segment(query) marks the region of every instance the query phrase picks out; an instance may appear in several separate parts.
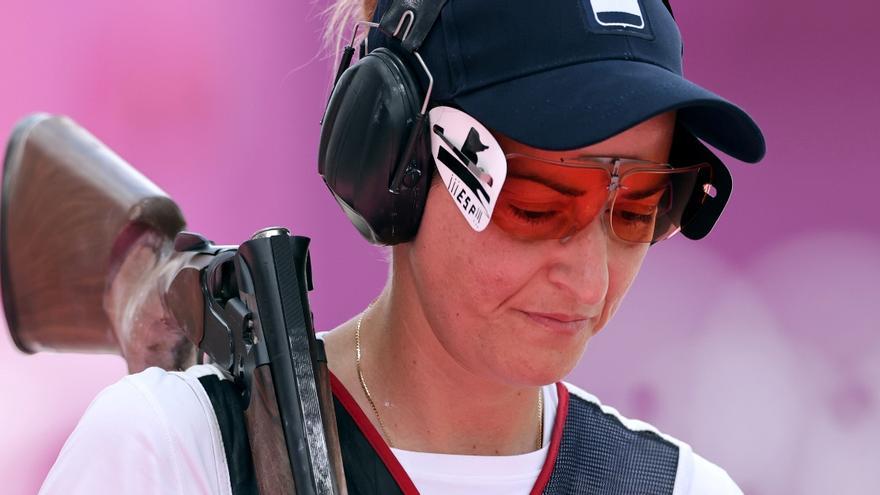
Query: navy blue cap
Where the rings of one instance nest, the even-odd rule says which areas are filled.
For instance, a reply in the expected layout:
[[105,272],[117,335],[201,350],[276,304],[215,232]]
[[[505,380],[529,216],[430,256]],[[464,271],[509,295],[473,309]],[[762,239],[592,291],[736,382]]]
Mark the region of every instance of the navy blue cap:
[[[764,137],[756,124],[741,108],[682,77],[682,38],[669,10],[658,0],[448,0],[418,51],[435,80],[431,100],[456,105],[488,127],[529,146],[551,150],[575,149],[602,141],[649,118],[676,109],[679,122],[695,136],[739,160],[755,163],[765,155]],[[399,42],[373,29],[368,40],[369,49],[384,46],[400,51]],[[391,1],[379,0],[374,20],[381,18]],[[414,72],[421,73],[418,64],[413,63]]]

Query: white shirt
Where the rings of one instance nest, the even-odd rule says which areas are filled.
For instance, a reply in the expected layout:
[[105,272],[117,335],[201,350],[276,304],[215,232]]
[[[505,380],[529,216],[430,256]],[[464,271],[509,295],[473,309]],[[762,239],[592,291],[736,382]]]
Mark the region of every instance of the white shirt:
[[41,494],[177,494],[181,495],[208,494],[232,495],[220,429],[209,398],[198,380],[199,376],[215,373],[222,377],[214,366],[194,366],[185,372],[167,372],[158,368],[150,368],[140,373],[127,376],[104,390],[95,398],[63,447],[40,491]]
[[445,495],[461,495],[478,493],[482,495],[506,494],[528,494],[534,485],[547,458],[558,402],[558,395],[555,385],[549,385],[542,388],[544,407],[542,449],[520,455],[498,456],[458,455],[416,452],[392,448],[391,450],[422,495],[440,494]]
[[[39,493],[69,495],[104,493],[135,494],[212,494],[231,495],[229,476],[220,430],[209,399],[197,378],[209,374],[222,375],[211,365],[194,366],[185,372],[168,372],[154,367],[126,377],[101,392],[91,404],[64,446]],[[549,438],[558,399],[553,386],[545,387],[545,444],[542,450],[518,456],[465,456],[394,451],[421,494],[452,493],[506,494],[529,493],[546,456]],[[674,495],[704,494],[737,495],[743,494],[724,470],[695,454],[687,444],[658,432],[662,436],[678,445],[680,450]],[[625,418],[609,406],[601,406],[605,412],[617,415],[628,428],[657,430],[646,423]],[[594,396],[566,383],[570,393],[600,404]]]

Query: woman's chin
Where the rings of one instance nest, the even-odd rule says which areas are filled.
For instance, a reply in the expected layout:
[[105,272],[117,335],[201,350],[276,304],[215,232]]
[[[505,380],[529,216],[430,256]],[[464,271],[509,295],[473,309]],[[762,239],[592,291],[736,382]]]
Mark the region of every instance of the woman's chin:
[[565,353],[534,349],[526,359],[521,359],[510,363],[504,373],[504,379],[509,383],[521,386],[541,386],[558,382],[562,380],[572,371],[579,361],[582,352],[571,352],[573,349],[567,349]]

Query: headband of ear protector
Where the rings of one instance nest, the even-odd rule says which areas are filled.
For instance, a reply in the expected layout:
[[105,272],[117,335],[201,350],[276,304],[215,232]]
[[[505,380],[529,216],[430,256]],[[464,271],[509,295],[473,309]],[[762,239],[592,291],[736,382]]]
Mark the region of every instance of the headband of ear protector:
[[[366,54],[362,43],[359,61],[349,67],[354,52],[353,43],[345,48],[322,123],[319,152],[319,172],[338,203],[361,234],[373,244],[391,245],[412,240],[418,231],[434,167],[426,115],[433,79],[418,50],[437,18],[446,0],[416,2],[404,0],[394,0],[378,23],[360,22],[356,28],[365,25],[397,39],[403,49],[413,54],[429,80],[427,91],[422,90],[416,73],[397,53],[383,46]],[[701,190],[696,190],[689,208],[694,209],[694,219],[681,229],[682,235],[695,240],[707,235],[719,217],[729,197],[732,185],[730,174],[719,158],[682,126],[676,125],[669,162],[684,165],[705,162],[711,164],[715,196],[704,197]],[[667,0],[663,4],[672,12]]]

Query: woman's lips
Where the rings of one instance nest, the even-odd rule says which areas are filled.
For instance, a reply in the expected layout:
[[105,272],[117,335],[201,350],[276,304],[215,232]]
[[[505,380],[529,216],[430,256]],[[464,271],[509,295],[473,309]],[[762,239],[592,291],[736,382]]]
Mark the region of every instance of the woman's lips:
[[532,321],[545,327],[551,330],[572,334],[577,333],[585,329],[588,325],[592,318],[580,315],[572,315],[553,313],[542,313],[538,312],[520,311]]

